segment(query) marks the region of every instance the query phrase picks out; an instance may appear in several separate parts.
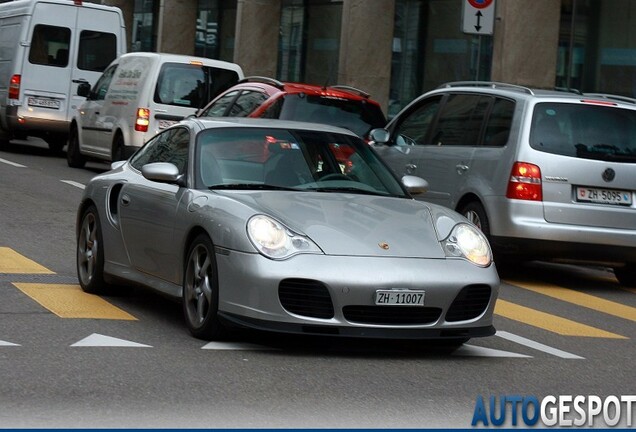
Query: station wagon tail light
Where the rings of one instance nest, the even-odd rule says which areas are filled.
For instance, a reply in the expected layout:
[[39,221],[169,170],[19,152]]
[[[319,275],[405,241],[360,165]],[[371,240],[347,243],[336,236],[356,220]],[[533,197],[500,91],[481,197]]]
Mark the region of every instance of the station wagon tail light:
[[143,132],[147,132],[148,130],[150,119],[150,110],[147,108],[138,108],[137,115],[135,123],[135,128],[134,126],[135,131]]
[[510,199],[528,200],[537,201],[542,201],[542,192],[541,169],[536,165],[523,162],[515,162],[512,169],[507,189],[506,197]]
[[20,88],[21,82],[21,75],[17,74],[16,74],[11,77],[9,87],[8,95],[9,99],[19,99]]

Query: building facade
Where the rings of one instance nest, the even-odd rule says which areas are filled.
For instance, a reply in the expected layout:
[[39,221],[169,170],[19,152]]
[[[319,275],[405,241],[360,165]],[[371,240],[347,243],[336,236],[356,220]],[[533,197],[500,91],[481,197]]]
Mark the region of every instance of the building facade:
[[485,0],[102,0],[100,3],[118,6],[124,11],[130,51],[158,51],[202,56],[240,63],[247,75],[271,76],[283,80],[323,84],[346,84],[365,90],[381,103],[388,114],[393,115],[415,97],[447,81],[490,80],[547,88],[555,87],[636,97],[636,25],[636,0],[494,0],[492,34],[467,34],[462,26],[466,3],[491,3]]

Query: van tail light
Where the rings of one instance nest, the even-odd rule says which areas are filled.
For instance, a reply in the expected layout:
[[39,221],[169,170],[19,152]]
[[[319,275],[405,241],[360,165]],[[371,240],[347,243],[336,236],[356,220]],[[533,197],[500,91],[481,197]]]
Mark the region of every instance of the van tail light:
[[9,99],[19,99],[20,88],[21,82],[21,75],[17,74],[11,76],[9,86],[8,95]]
[[135,131],[143,132],[147,132],[148,130],[150,119],[150,110],[147,108],[138,108],[137,115],[135,123],[135,128],[134,126]]
[[515,162],[512,168],[507,190],[506,197],[510,199],[528,200],[535,201],[542,201],[542,189],[541,172],[540,168],[536,165],[523,162]]

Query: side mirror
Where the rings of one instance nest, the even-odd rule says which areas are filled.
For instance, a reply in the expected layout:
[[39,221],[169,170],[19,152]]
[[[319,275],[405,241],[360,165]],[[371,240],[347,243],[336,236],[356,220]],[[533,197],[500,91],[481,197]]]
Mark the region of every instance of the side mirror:
[[427,181],[420,177],[410,175],[406,175],[402,177],[401,181],[408,191],[410,193],[414,195],[426,193],[428,191],[429,185]]
[[178,169],[174,164],[165,162],[157,162],[144,165],[141,170],[142,174],[146,179],[157,182],[178,184],[180,180],[181,175]]
[[376,128],[376,129],[371,130],[369,134],[369,137],[372,142],[376,144],[386,144],[390,141],[390,136],[389,132],[385,129],[380,128]]
[[88,97],[90,93],[91,87],[90,83],[86,82],[82,82],[78,85],[77,90],[77,95],[80,96],[84,97]]

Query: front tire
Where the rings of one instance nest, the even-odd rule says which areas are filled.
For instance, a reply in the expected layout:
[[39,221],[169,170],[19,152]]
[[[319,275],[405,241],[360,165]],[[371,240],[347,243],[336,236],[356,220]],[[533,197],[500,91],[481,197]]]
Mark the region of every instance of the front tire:
[[78,234],[76,258],[78,279],[82,290],[88,293],[95,294],[106,294],[112,291],[111,286],[104,281],[104,246],[99,215],[96,207],[92,204],[83,213],[81,220],[80,229]]
[[83,168],[86,162],[85,158],[81,155],[79,144],[79,139],[78,132],[76,127],[72,127],[69,138],[69,142],[67,150],[67,163],[69,167],[78,168]]
[[188,250],[187,258],[184,269],[183,290],[182,303],[185,320],[190,333],[197,338],[207,340],[219,339],[226,333],[218,317],[218,275],[213,243],[207,235],[201,234],[195,238]]

